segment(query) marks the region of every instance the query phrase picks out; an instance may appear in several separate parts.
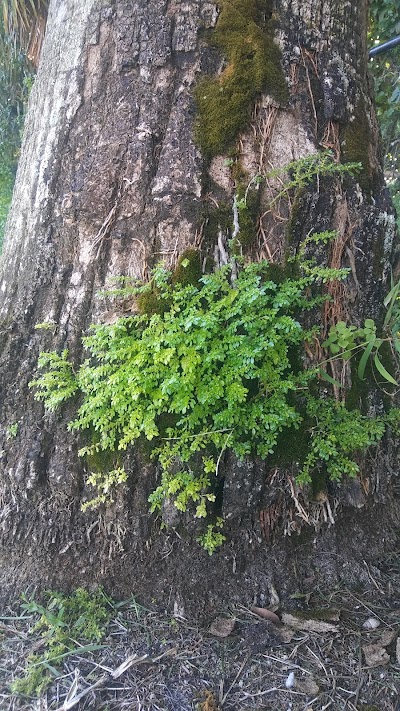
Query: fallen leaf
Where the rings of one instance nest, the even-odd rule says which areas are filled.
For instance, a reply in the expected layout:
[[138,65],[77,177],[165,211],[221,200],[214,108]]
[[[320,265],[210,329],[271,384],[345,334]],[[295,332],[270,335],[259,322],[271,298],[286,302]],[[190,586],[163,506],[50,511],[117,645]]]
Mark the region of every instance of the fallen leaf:
[[314,697],[318,695],[320,691],[319,687],[315,681],[312,677],[306,677],[303,679],[298,679],[296,682],[296,690],[311,697]]
[[385,650],[380,644],[373,644],[369,645],[364,645],[362,648],[363,654],[364,652],[365,661],[368,667],[375,667],[383,665],[387,665],[390,661],[390,657]]
[[252,612],[262,618],[270,621],[274,624],[279,626],[282,624],[280,619],[275,613],[270,610],[266,608],[262,608],[254,606],[252,606],[251,609]]
[[395,635],[396,634],[394,630],[389,629],[385,629],[380,636],[380,637],[377,643],[381,644],[384,648],[390,645],[394,639]]
[[314,632],[318,633],[335,632],[337,631],[337,626],[320,620],[303,618],[287,613],[282,613],[282,622],[290,627],[297,630],[304,631]]
[[219,711],[220,707],[219,706],[215,700],[215,698],[212,692],[206,691],[205,693],[205,697],[206,697],[204,701],[200,703],[200,711]]
[[235,618],[227,618],[219,617],[214,620],[211,624],[209,628],[208,632],[214,636],[222,638],[228,637],[233,631],[235,627],[236,622]]
[[397,639],[396,646],[396,659],[398,664],[400,665],[400,635]]

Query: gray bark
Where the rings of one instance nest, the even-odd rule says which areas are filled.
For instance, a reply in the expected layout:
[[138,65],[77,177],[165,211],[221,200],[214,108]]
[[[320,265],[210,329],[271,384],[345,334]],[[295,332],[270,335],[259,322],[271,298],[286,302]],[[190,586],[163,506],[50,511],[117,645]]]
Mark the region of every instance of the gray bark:
[[[77,455],[78,441],[65,427],[72,414],[70,406],[57,415],[47,416],[28,388],[40,351],[69,349],[76,361],[81,357],[81,337],[92,320],[114,319],[113,309],[95,296],[116,275],[147,276],[149,268],[161,258],[172,266],[185,247],[200,246],[205,256],[214,253],[215,244],[202,242],[205,209],[214,201],[233,202],[235,187],[222,155],[206,164],[193,138],[194,108],[193,89],[202,72],[218,72],[223,60],[205,41],[203,31],[214,28],[219,10],[212,2],[169,0],[84,0],[51,0],[46,38],[37,78],[32,93],[0,275],[1,548],[2,596],[10,596],[32,583],[48,588],[103,581],[114,593],[139,592],[206,607],[222,596],[264,602],[269,582],[278,582],[282,593],[293,590],[310,570],[321,571],[327,582],[363,576],[362,567],[353,561],[376,555],[384,534],[388,548],[395,540],[398,505],[392,498],[390,453],[365,469],[372,494],[368,503],[360,489],[332,498],[330,504],[314,502],[309,508],[310,522],[319,522],[318,537],[311,526],[298,555],[299,539],[281,536],[299,529],[292,470],[270,471],[266,463],[227,463],[223,507],[231,539],[210,562],[189,537],[161,533],[147,510],[147,497],[156,483],[156,471],[132,452],[128,460],[130,480],[114,505],[94,514],[80,512],[86,469]],[[366,3],[284,1],[280,2],[277,37],[291,94],[289,106],[279,106],[267,95],[259,97],[247,132],[241,136],[243,165],[251,175],[328,146],[339,152],[345,148],[344,130],[362,101],[368,120],[372,197],[353,181],[345,194],[330,185],[325,192],[308,191],[294,225],[297,243],[312,226],[337,227],[342,238],[341,263],[354,271],[338,307],[355,321],[366,315],[379,318],[393,246],[394,219],[384,188],[378,153],[378,138],[368,85],[365,39]],[[267,214],[261,220],[258,240],[248,252],[253,256],[280,259],[288,246],[282,216]],[[262,189],[260,216],[277,186],[270,183]],[[55,331],[35,331],[35,324],[52,321]],[[18,422],[17,438],[7,437],[7,428]],[[206,559],[209,579],[201,584]]]

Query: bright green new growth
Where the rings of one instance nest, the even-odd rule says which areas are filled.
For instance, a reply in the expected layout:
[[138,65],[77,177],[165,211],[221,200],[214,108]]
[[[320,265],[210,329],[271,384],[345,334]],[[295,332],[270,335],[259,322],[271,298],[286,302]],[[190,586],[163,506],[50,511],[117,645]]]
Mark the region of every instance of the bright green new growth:
[[383,437],[386,427],[386,419],[377,417],[373,419],[362,415],[358,410],[347,410],[343,403],[332,400],[325,400],[308,397],[307,402],[307,415],[312,418],[313,424],[311,429],[310,448],[297,480],[299,484],[312,483],[312,474],[317,469],[325,469],[327,475],[330,480],[338,482],[345,476],[356,477],[359,471],[359,466],[353,459],[354,455],[364,451],[372,445],[376,445]]
[[[301,417],[289,400],[292,393],[311,376],[293,372],[288,349],[300,346],[308,336],[295,317],[297,310],[310,308],[322,298],[306,299],[303,291],[320,278],[338,276],[338,272],[315,267],[315,272],[277,284],[268,278],[268,263],[246,265],[232,286],[228,266],[192,285],[172,284],[171,274],[160,267],[155,270],[152,282],[136,290],[139,297],[156,289],[158,296],[169,307],[163,313],[143,314],[120,319],[113,325],[95,325],[83,342],[90,354],[75,375],[65,353],[40,354],[39,366],[46,369],[44,375],[31,384],[37,388],[36,397],[44,401],[47,408],[52,409],[78,391],[82,394],[82,403],[70,429],[94,431],[93,443],[82,449],[81,454],[124,450],[142,437],[154,443],[152,453],[162,464],[162,482],[150,498],[152,510],[160,508],[164,499],[173,496],[178,509],[183,510],[193,501],[196,506],[196,517],[206,517],[206,503],[214,500],[212,481],[220,452],[228,447],[241,457],[255,453],[264,458],[273,451],[279,434],[284,428],[298,425]],[[203,465],[192,465],[198,454],[204,454]]]
[[94,508],[101,504],[111,500],[113,490],[119,485],[127,481],[128,477],[124,469],[120,467],[107,472],[100,471],[92,472],[87,479],[87,483],[94,487],[99,493],[95,498],[82,504],[82,511],[86,511],[87,509]]
[[42,352],[39,357],[38,363],[38,367],[46,371],[39,380],[35,380],[30,383],[30,387],[38,387],[38,399],[45,400],[47,410],[53,411],[57,409],[61,403],[67,400],[75,394],[79,387],[74,373],[72,365],[68,360],[68,350],[66,349],[59,355],[54,352]]
[[[87,482],[97,490],[97,497],[83,504],[83,510],[111,500],[114,489],[129,478],[121,465],[121,452],[145,439],[151,442],[151,456],[160,463],[161,482],[149,498],[152,512],[161,509],[165,500],[172,500],[180,512],[193,507],[196,518],[206,518],[216,498],[218,472],[224,450],[230,449],[239,458],[256,455],[264,459],[273,456],[286,431],[297,430],[305,447],[301,447],[299,483],[310,483],[320,470],[334,481],[357,474],[359,468],[353,458],[380,440],[390,417],[370,419],[327,398],[316,399],[307,391],[310,384],[316,397],[320,375],[336,387],[342,387],[319,365],[306,370],[299,366],[304,346],[320,329],[305,330],[297,320],[300,313],[324,303],[321,285],[346,277],[348,270],[317,266],[308,256],[308,244],[328,245],[337,237],[334,231],[309,234],[277,276],[276,267],[265,262],[239,267],[240,257],[214,273],[201,277],[201,255],[193,249],[185,250],[174,273],[156,267],[150,283],[134,286],[127,277],[121,277],[113,296],[135,298],[139,314],[118,319],[115,324],[92,326],[90,335],[82,340],[89,356],[75,372],[67,353],[41,353],[38,364],[46,372],[30,385],[37,388],[36,399],[43,400],[47,409],[56,409],[62,402],[79,393],[81,404],[69,428],[89,432],[90,443],[79,451],[92,470]],[[377,337],[374,321],[367,319],[363,327],[347,326],[343,321],[333,325],[323,346],[333,354],[329,360],[347,358],[361,350],[357,374],[362,380],[369,360],[387,383],[397,383],[380,361],[379,351],[384,340]],[[293,162],[284,169],[290,176],[275,200],[310,184],[317,176],[340,176],[358,171],[360,164],[337,165],[328,151]],[[385,303],[388,309],[384,325],[396,347],[398,343],[398,305],[399,285],[393,285]],[[210,555],[224,539],[218,518],[199,539]],[[251,187],[265,178],[257,175],[248,185],[243,197],[235,202],[240,221]],[[268,175],[282,175],[282,168]],[[397,418],[391,414],[391,427]]]
[[104,637],[112,612],[111,601],[100,588],[93,594],[82,588],[78,588],[73,594],[67,596],[60,593],[48,592],[46,596],[47,602],[45,606],[23,596],[22,609],[32,615],[36,621],[33,630],[41,633],[44,650],[41,654],[36,653],[29,655],[24,677],[15,680],[12,685],[13,693],[31,696],[40,696],[48,686],[54,676],[58,676],[55,667],[61,660],[72,654],[82,654],[99,649],[98,643]]
[[[273,454],[280,434],[303,424],[304,401],[310,425],[310,448],[298,481],[304,483],[311,480],[313,471],[323,464],[332,480],[357,473],[357,466],[349,457],[380,440],[384,430],[383,420],[372,421],[329,400],[315,400],[307,394],[307,386],[318,375],[318,368],[300,371],[293,366],[291,354],[311,338],[313,331],[304,331],[297,319],[297,313],[321,304],[323,296],[310,297],[309,290],[322,282],[345,277],[346,271],[319,267],[303,260],[295,267],[301,272],[299,277],[285,278],[279,284],[270,279],[268,262],[244,266],[232,284],[231,268],[227,266],[191,285],[173,283],[172,274],[161,267],[156,268],[151,283],[129,289],[139,297],[155,291],[164,305],[162,313],[141,314],[120,319],[112,325],[94,325],[83,343],[90,355],[75,374],[66,354],[41,354],[39,364],[48,371],[31,385],[38,388],[36,395],[50,410],[79,391],[82,401],[70,429],[91,431],[92,443],[80,450],[81,455],[122,451],[144,437],[153,443],[151,455],[161,463],[161,482],[150,497],[151,511],[159,510],[166,499],[172,499],[180,511],[194,505],[196,518],[207,517],[209,504],[214,502],[216,477],[223,452],[229,448],[240,458],[255,454],[264,459]],[[111,471],[92,474],[89,481],[99,492],[97,498],[86,504],[86,508],[106,501],[114,487],[127,479],[125,470],[118,468]],[[223,535],[211,524],[200,540],[210,553],[223,541]],[[334,235],[326,233],[314,236],[316,242],[328,242]]]

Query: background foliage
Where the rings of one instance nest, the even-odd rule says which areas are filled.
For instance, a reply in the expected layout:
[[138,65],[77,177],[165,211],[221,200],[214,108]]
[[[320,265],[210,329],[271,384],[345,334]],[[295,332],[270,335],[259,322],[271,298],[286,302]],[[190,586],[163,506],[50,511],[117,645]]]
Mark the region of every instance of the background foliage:
[[[376,107],[384,144],[385,160],[385,171],[398,214],[400,213],[400,114],[400,45],[389,51],[372,59],[369,65],[374,80]],[[400,35],[400,16],[398,0],[372,0],[370,7],[370,17],[369,46],[382,43]]]
[[33,76],[31,67],[24,53],[17,48],[12,37],[5,33],[3,19],[0,17],[0,144],[1,148],[0,155],[0,246],[2,241],[6,219],[11,198],[20,147],[23,122],[24,110],[28,96]]
[[47,3],[43,0],[1,0],[0,5],[0,252],[3,239],[5,224],[10,203],[20,148],[25,109],[38,60],[44,32]]

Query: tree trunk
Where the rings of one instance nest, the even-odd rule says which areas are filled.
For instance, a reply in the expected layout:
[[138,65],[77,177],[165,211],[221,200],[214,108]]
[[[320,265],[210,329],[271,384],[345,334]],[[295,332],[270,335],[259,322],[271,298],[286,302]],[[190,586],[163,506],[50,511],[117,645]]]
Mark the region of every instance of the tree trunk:
[[[201,611],[223,599],[239,598],[243,602],[264,601],[271,582],[284,594],[298,589],[304,577],[325,578],[325,584],[360,580],[369,573],[364,564],[395,544],[400,508],[395,486],[393,443],[387,442],[374,458],[364,459],[360,479],[339,489],[332,487],[322,501],[304,500],[294,482],[295,466],[278,467],[259,461],[238,462],[225,456],[222,510],[227,523],[228,540],[210,560],[182,521],[164,533],[148,510],[147,498],[157,483],[157,470],[137,452],[128,453],[129,486],[123,486],[116,502],[93,513],[80,511],[87,473],[85,461],[78,456],[79,440],[66,427],[74,412],[72,404],[49,416],[27,386],[36,373],[38,352],[68,348],[76,363],[82,356],[81,338],[92,321],[110,321],[116,316],[111,305],[96,295],[114,276],[127,275],[143,279],[161,258],[172,268],[184,250],[192,247],[218,260],[229,230],[220,218],[224,208],[233,227],[232,204],[240,181],[227,160],[229,146],[207,148],[194,98],[201,76],[214,77],[226,68],[226,53],[212,41],[221,12],[252,12],[253,0],[198,1],[148,0],[51,0],[41,62],[31,99],[2,262],[0,295],[1,519],[1,595],[11,597],[31,585],[62,588],[102,582],[114,594],[133,592]],[[235,162],[246,179],[328,147],[338,159],[362,162],[361,177],[347,179],[344,189],[333,178],[300,193],[289,216],[287,201],[270,202],[280,189],[276,180],[266,181],[259,190],[251,237],[243,247],[245,257],[281,262],[288,251],[293,253],[312,228],[338,230],[330,258],[331,266],[350,266],[351,276],[337,290],[323,317],[323,328],[341,318],[358,324],[364,316],[381,320],[393,249],[394,219],[383,182],[378,137],[367,73],[366,28],[367,2],[281,0],[276,8],[266,0],[259,1],[257,21],[267,41],[280,46],[273,82],[266,80],[235,140]],[[371,410],[381,408],[379,393],[373,392],[368,402]],[[34,330],[42,322],[56,324],[51,330]],[[348,371],[333,374],[351,383]]]

